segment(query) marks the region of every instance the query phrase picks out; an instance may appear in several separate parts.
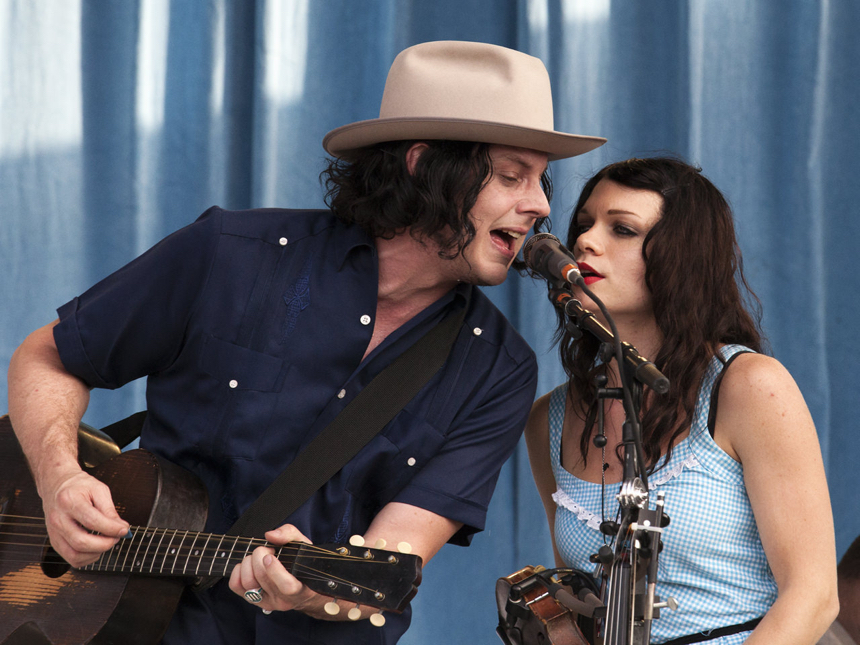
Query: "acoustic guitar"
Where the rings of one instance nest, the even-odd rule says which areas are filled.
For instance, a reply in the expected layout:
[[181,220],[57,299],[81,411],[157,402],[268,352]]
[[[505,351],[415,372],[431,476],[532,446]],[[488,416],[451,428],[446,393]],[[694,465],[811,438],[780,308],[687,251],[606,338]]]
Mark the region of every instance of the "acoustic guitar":
[[[258,546],[271,546],[283,566],[312,590],[325,595],[397,613],[403,610],[416,592],[421,579],[422,559],[415,555],[353,545],[311,545],[297,542],[278,547],[260,539],[203,533],[208,504],[206,491],[194,475],[142,449],[117,454],[96,464],[82,463],[86,470],[109,486],[119,515],[132,525],[129,535],[93,563],[79,569],[72,568],[50,548],[40,499],[7,415],[0,418],[0,645],[149,645],[161,639],[185,586],[201,579],[228,577],[233,567]],[[92,430],[80,433],[81,455],[92,461],[101,439]]]

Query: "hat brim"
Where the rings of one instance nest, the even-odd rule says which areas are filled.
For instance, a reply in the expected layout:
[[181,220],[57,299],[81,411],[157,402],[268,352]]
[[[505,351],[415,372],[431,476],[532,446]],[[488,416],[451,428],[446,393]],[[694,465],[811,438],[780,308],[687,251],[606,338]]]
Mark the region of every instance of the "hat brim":
[[352,123],[330,131],[323,139],[323,147],[332,156],[348,160],[359,149],[383,142],[421,139],[467,141],[513,146],[535,150],[546,153],[550,161],[576,156],[590,151],[604,144],[605,138],[529,128],[499,123],[464,119],[426,118],[414,118],[404,117],[373,119]]

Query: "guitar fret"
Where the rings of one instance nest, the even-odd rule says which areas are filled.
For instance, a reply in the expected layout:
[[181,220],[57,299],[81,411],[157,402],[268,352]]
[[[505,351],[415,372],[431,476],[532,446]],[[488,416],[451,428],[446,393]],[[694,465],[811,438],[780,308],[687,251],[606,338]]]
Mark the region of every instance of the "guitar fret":
[[119,559],[119,555],[125,546],[125,556],[122,565],[116,570],[122,571],[126,571],[126,563],[128,559],[129,552],[137,534],[137,530],[134,530],[131,538],[126,540],[122,540],[123,543],[118,551],[118,556],[115,562],[116,567]]
[[229,565],[232,560],[234,552],[240,538],[238,536],[233,540],[233,545],[230,550],[229,556],[227,558],[225,562],[224,571],[222,572],[222,576],[227,577],[227,572]]
[[190,531],[185,530],[182,538],[176,550],[177,551],[176,558],[174,558],[174,563],[171,569],[171,573],[175,573],[176,569],[176,565],[178,561],[179,556],[180,556],[185,539]]
[[201,550],[201,554],[198,558],[197,566],[195,569],[195,575],[199,575],[199,569],[203,559],[203,555],[205,554],[207,546],[211,538],[211,534],[208,534],[206,541],[203,546]]
[[[141,559],[139,571],[143,571],[146,567],[146,560],[149,554],[154,538],[157,533],[158,529],[156,528],[148,529],[144,529],[144,534],[143,539],[147,539],[147,545],[143,555]],[[153,560],[154,562],[154,555]]]
[[165,550],[164,555],[161,566],[159,570],[160,573],[163,573],[166,562],[168,556],[171,552],[171,548],[174,540],[177,534],[177,530],[170,530],[171,538],[166,549]]
[[217,558],[223,542],[226,536],[222,535],[214,551],[212,562],[210,566],[208,574],[211,576],[213,572]]
[[153,573],[155,564],[156,558],[161,551],[161,547],[164,538],[167,534],[167,529],[163,529],[162,533],[155,551],[150,567],[150,573]]
[[194,538],[188,550],[188,554],[185,561],[185,564],[182,570],[183,573],[187,573],[189,570],[189,565],[191,557],[194,552],[195,545],[200,534],[195,532],[193,535]]
[[[105,558],[101,562],[105,571],[117,571],[120,557],[122,556],[122,550],[128,547],[130,540],[121,540],[116,543],[112,549],[105,554]],[[113,556],[113,564],[111,564],[111,556]]]
[[[146,528],[143,529],[143,534],[138,542],[132,562],[131,568],[128,571],[132,571],[140,564],[137,559],[141,547],[143,543],[143,539],[146,535]],[[129,541],[134,542],[137,538],[137,534]]]

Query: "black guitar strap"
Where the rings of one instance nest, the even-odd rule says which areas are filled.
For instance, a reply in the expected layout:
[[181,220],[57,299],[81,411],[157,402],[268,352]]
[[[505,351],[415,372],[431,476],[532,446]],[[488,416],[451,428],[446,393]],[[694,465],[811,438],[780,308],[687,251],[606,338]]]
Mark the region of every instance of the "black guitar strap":
[[[277,527],[357,454],[423,387],[444,365],[464,321],[470,298],[468,297],[461,308],[445,317],[381,372],[349,403],[327,427],[322,430],[228,530],[227,534],[262,538],[265,531]],[[145,415],[145,410],[102,429],[122,447],[139,435]]]
[[374,378],[340,413],[326,428],[319,433],[269,487],[265,490],[228,531],[228,534],[262,538],[264,532],[278,526],[332,477],[376,435],[422,388],[444,365],[464,320],[468,302],[460,310],[449,315],[429,331]]

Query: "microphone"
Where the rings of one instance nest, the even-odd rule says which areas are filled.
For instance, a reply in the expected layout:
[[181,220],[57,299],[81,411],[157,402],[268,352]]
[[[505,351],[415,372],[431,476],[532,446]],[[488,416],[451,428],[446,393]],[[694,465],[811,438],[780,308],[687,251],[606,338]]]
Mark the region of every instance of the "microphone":
[[582,284],[582,277],[572,253],[554,235],[547,233],[539,233],[532,236],[523,247],[523,257],[527,266],[549,281],[560,280],[574,284]]

